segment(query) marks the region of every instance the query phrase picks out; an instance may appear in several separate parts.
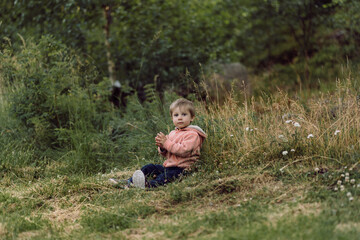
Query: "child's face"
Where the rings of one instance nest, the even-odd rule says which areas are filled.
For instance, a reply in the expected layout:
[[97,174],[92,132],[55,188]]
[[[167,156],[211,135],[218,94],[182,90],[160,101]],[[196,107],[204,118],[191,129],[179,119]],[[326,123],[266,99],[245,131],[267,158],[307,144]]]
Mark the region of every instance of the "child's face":
[[175,126],[181,129],[182,128],[184,128],[190,125],[191,122],[193,121],[194,117],[192,117],[189,110],[183,107],[184,108],[180,108],[178,107],[174,109],[172,115],[172,120]]

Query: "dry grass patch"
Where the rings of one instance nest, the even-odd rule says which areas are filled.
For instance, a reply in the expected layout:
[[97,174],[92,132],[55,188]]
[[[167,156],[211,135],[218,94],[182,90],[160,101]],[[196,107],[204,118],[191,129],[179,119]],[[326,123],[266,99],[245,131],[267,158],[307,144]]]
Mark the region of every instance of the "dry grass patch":
[[275,224],[280,220],[285,218],[290,219],[295,219],[293,218],[299,215],[304,215],[308,216],[311,215],[315,215],[315,216],[320,214],[322,210],[322,207],[320,203],[299,203],[294,206],[289,206],[288,204],[280,205],[275,205],[270,209],[270,213],[267,216],[269,224],[270,223],[275,223]]
[[155,232],[151,232],[146,229],[148,228],[138,228],[134,229],[134,228],[132,229],[127,229],[122,232],[128,240],[129,239],[133,240],[144,239],[167,239],[164,237],[164,233],[163,231]]
[[48,212],[43,214],[43,216],[51,221],[55,226],[59,224],[68,223],[74,224],[81,216],[81,209],[83,206],[83,204],[75,204],[75,203],[71,206],[66,208],[62,208],[61,205],[62,205],[62,201],[56,200],[54,201],[49,201],[48,204],[50,205],[53,210],[49,211]]
[[358,222],[350,222],[346,223],[341,223],[336,225],[335,230],[335,231],[342,232],[349,232],[353,230],[359,231],[360,227],[360,223]]
[[19,234],[16,239],[20,239],[18,240],[25,239],[31,239],[35,237],[37,237],[42,234],[42,232],[37,230],[38,231],[30,231],[19,233]]
[[1,223],[0,224],[0,237],[5,236],[7,234],[7,230],[5,224]]

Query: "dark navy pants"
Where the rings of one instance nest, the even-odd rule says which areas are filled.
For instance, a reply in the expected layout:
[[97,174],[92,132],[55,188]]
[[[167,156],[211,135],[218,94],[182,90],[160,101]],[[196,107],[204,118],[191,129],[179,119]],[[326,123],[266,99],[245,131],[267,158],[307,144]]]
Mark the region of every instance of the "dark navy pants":
[[[184,174],[184,168],[174,167],[170,167],[166,168],[162,165],[154,164],[147,164],[141,168],[141,170],[144,174],[146,178],[146,184],[147,186],[152,188],[156,187],[161,186],[174,180],[178,178],[182,175]],[[132,179],[129,180],[132,182]]]

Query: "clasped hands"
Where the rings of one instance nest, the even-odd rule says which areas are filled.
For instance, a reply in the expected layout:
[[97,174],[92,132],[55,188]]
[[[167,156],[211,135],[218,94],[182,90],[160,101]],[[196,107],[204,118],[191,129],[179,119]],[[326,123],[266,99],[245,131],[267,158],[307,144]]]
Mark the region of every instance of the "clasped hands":
[[166,135],[163,133],[161,132],[157,134],[155,138],[156,145],[161,148],[163,148],[163,146],[165,142],[167,139]]

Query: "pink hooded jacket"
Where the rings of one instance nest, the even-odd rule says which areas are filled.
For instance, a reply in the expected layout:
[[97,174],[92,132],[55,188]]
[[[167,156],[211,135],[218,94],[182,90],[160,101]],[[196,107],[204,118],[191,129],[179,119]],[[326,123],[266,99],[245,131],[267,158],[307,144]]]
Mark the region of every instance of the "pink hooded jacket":
[[176,129],[170,132],[163,146],[163,149],[158,148],[159,153],[166,158],[165,162],[163,164],[164,167],[179,167],[188,169],[195,162],[199,159],[201,146],[206,137],[205,132],[199,127],[195,125],[189,125],[188,127],[181,129]]

